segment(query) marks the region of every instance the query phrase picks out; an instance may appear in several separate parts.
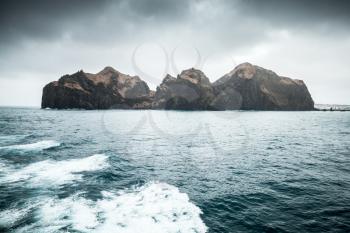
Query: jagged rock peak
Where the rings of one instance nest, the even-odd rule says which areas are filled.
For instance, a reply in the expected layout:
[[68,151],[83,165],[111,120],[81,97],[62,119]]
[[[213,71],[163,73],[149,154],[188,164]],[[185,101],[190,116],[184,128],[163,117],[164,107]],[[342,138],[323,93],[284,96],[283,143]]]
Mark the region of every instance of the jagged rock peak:
[[235,67],[232,71],[227,74],[229,76],[237,75],[241,78],[248,79],[254,78],[253,77],[256,73],[256,66],[255,66],[250,63],[246,62],[241,64],[240,64]]
[[163,80],[162,83],[170,81],[173,81],[177,79],[169,74],[166,74],[166,75]]
[[201,70],[193,68],[188,69],[184,70],[177,76],[177,78],[189,81],[190,82],[195,84],[202,83],[200,84],[210,85],[210,82],[208,78]]
[[104,75],[112,73],[117,73],[119,74],[120,72],[116,70],[112,67],[110,66],[106,66],[104,69],[97,73],[97,74]]
[[175,78],[168,74],[163,80],[161,84],[157,88],[153,104],[153,108],[160,109],[170,109],[193,110],[205,110],[210,108],[209,104],[213,96],[213,91],[209,80],[202,71],[197,69],[191,68],[183,71]]
[[135,109],[142,108],[150,108],[154,94],[150,92],[148,85],[137,76],[131,76],[123,74],[110,67],[103,68],[103,70],[96,74],[86,73],[80,71],[71,75],[65,75],[57,81],[52,82],[46,85],[43,89],[42,104],[42,108],[56,108],[60,109],[71,108],[96,109],[123,108],[131,108]]

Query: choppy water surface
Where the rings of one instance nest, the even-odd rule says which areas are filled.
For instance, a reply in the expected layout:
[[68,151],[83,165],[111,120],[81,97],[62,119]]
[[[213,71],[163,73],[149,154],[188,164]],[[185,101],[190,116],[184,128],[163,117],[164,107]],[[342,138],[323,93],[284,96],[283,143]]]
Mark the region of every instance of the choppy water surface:
[[0,108],[0,232],[116,232],[127,233],[247,232],[350,232],[350,112],[203,112],[114,110],[106,111],[65,111],[11,108]]

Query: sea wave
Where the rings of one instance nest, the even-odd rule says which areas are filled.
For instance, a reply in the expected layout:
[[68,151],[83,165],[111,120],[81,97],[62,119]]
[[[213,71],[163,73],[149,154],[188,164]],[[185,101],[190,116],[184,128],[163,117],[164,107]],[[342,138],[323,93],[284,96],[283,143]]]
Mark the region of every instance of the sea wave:
[[10,209],[6,210],[0,212],[0,230],[1,232],[1,228],[10,228],[12,227],[18,222],[26,216],[31,208],[31,206],[29,205],[23,208]]
[[44,140],[38,142],[27,144],[19,144],[15,145],[5,146],[0,147],[0,149],[11,150],[22,150],[26,151],[39,150],[43,150],[60,146],[62,144],[58,142],[53,140]]
[[91,156],[83,158],[60,161],[50,160],[46,160],[30,164],[20,169],[15,169],[12,171],[8,171],[6,175],[0,180],[6,183],[11,182],[26,181],[29,185],[34,186],[46,186],[59,185],[70,182],[74,180],[78,180],[82,178],[82,174],[78,174],[86,171],[93,171],[102,169],[108,166],[107,156],[103,154],[96,154]]
[[0,143],[9,143],[14,142],[25,139],[26,138],[32,135],[22,134],[24,135],[20,134],[15,134],[13,135],[0,135]]
[[95,201],[84,198],[83,192],[64,199],[58,199],[52,198],[45,200],[37,212],[36,218],[38,221],[30,225],[25,226],[17,230],[16,232],[76,232],[85,232],[98,233],[107,232],[130,233],[203,233],[207,231],[207,228],[200,217],[201,210],[189,200],[188,194],[179,192],[177,187],[164,183],[153,182],[137,188],[118,193],[106,192],[102,192],[102,198]]

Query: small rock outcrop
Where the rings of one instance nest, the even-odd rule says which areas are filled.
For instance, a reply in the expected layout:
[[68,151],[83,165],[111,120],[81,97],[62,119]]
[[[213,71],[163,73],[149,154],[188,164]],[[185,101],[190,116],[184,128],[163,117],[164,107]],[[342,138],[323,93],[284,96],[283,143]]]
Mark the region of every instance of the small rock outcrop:
[[89,109],[102,109],[119,108],[126,109],[130,108],[137,109],[151,108],[153,92],[149,89],[148,85],[137,76],[131,76],[123,74],[110,67],[103,68],[103,70],[96,74],[92,74],[81,71],[71,75],[66,75],[62,77],[57,81],[52,82],[46,85],[43,90],[42,101],[42,108],[47,108],[68,109],[72,108]]
[[244,63],[239,65],[232,71],[213,83],[213,87],[215,91],[216,97],[213,102],[220,107],[220,110],[232,109],[253,110],[314,110],[314,103],[306,86],[302,80],[292,79],[285,77],[279,76],[272,71],[248,63]]
[[168,75],[164,78],[161,84],[157,88],[154,99],[153,106],[154,109],[166,109],[189,110],[211,110],[210,104],[214,96],[213,89],[209,80],[202,71],[193,68],[186,70],[182,71],[176,78]]

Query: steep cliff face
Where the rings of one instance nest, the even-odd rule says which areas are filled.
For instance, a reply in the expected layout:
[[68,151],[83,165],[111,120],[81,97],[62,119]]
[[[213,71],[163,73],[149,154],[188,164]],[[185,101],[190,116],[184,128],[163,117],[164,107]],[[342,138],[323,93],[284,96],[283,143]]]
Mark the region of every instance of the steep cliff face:
[[161,84],[157,88],[153,104],[153,108],[158,109],[167,109],[190,110],[205,110],[210,109],[210,103],[214,96],[213,89],[209,80],[202,71],[191,68],[187,70],[182,71],[181,74],[177,76],[177,78],[167,75],[163,80]]
[[137,109],[150,108],[152,100],[152,93],[147,84],[138,77],[126,75],[119,72],[110,67],[107,67],[97,74],[92,74],[81,71],[71,75],[66,75],[62,77],[57,81],[52,82],[46,85],[43,90],[42,103],[42,108],[51,108],[64,109],[71,108],[94,109],[125,108],[133,108]]
[[314,103],[308,90],[303,81],[279,76],[272,71],[247,63],[243,63],[237,67],[232,71],[213,83],[213,87],[215,92],[216,97],[213,102],[216,103],[220,103],[221,110],[228,109],[257,110],[314,110]]
[[155,92],[150,90],[146,83],[136,76],[125,75],[109,67],[96,74],[92,74],[81,71],[71,75],[65,75],[57,81],[51,82],[43,88],[42,108],[53,108],[62,109],[71,108],[94,109],[108,109],[112,108],[127,109],[151,109],[204,110],[233,110],[237,109],[248,110],[314,110],[314,103],[308,90],[303,81],[279,76],[272,71],[247,63],[243,63],[227,74],[212,84],[202,71],[192,68],[181,72],[176,78],[168,75],[163,80]]

